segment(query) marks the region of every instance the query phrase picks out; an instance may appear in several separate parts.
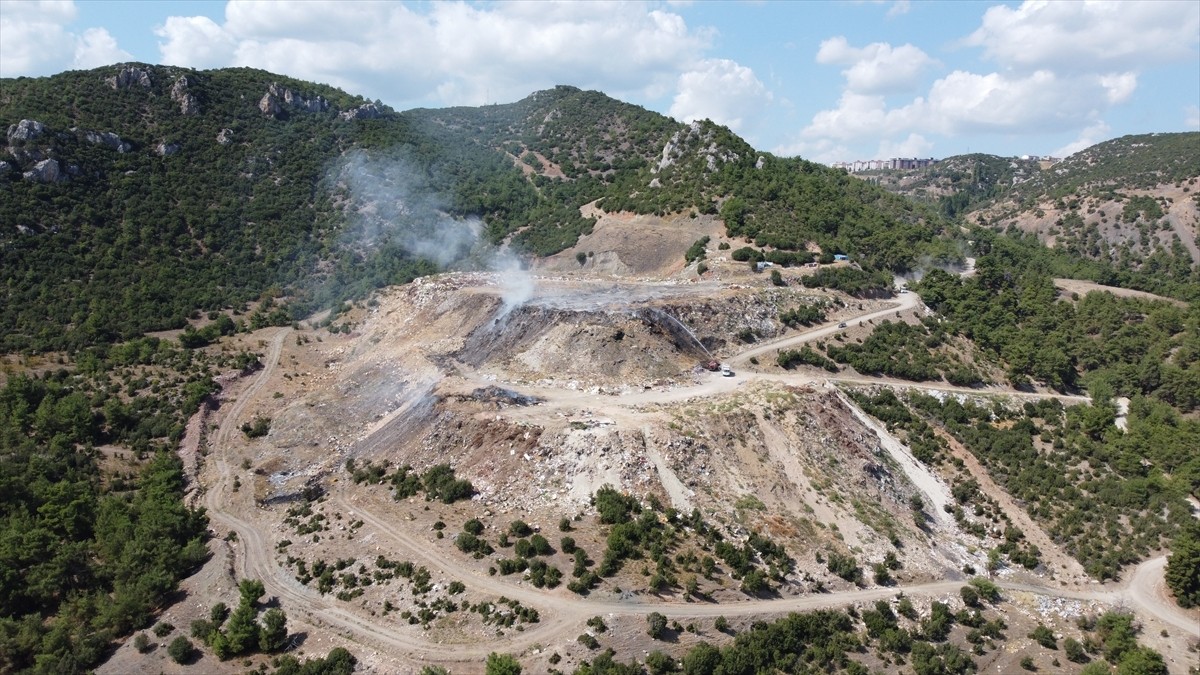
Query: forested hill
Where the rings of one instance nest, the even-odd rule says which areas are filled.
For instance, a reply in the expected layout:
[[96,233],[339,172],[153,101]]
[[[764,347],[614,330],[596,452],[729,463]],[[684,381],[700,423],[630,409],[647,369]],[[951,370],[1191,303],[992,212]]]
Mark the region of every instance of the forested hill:
[[1160,133],[1124,136],[1089,147],[1034,175],[1014,188],[1014,196],[1020,200],[1047,196],[1057,198],[1098,194],[1113,190],[1132,190],[1153,188],[1160,185],[1180,183],[1200,176],[1200,132],[1183,133]]
[[[400,112],[332,88],[246,68],[200,71],[175,67],[123,64],[99,69],[0,81],[0,128],[7,129],[0,175],[0,266],[4,285],[0,321],[3,351],[68,349],[125,339],[153,330],[182,327],[196,313],[238,307],[266,297],[288,299],[253,318],[257,324],[288,322],[315,309],[435,270],[395,233],[406,224],[434,229],[449,218],[479,217],[492,244],[508,238],[529,255],[546,255],[569,247],[592,226],[578,207],[598,199],[602,208],[643,212],[721,212],[732,232],[781,249],[802,249],[810,243],[856,255],[865,265],[903,270],[918,256],[956,257],[958,248],[943,240],[943,219],[932,211],[822,166],[760,154],[727,129],[705,121],[687,125],[594,92],[560,86],[509,105]],[[366,237],[356,235],[372,193],[354,189],[359,173],[387,187],[399,179],[398,206]]]
[[1132,135],[1110,140],[1085,149],[1053,164],[1043,160],[976,154],[949,157],[919,171],[883,171],[866,175],[866,179],[898,194],[935,206],[946,216],[1004,231],[1011,227],[1038,236],[1041,241],[1076,258],[1112,263],[1112,270],[1103,281],[1186,297],[1197,297],[1183,287],[1200,285],[1200,132]]
[[[133,64],[38,78],[7,79],[0,82],[0,128],[7,128],[6,149],[0,169],[0,258],[5,300],[0,306],[2,349],[67,349],[136,336],[147,330],[180,327],[191,312],[239,306],[268,294],[307,292],[309,304],[374,285],[398,283],[432,269],[400,251],[380,247],[366,251],[339,245],[346,217],[330,178],[338,158],[355,149],[409,148],[412,161],[427,168],[427,189],[449,193],[443,201],[450,212],[461,202],[450,183],[437,183],[443,166],[459,164],[462,181],[474,190],[498,184],[536,202],[532,187],[502,161],[430,148],[397,113],[339,90],[250,69],[201,71]],[[469,209],[487,208],[476,199]]]
[[[405,117],[419,123],[422,131],[454,143],[475,142],[501,151],[527,172],[538,187],[575,212],[578,206],[597,198],[604,210],[657,214],[687,212],[720,213],[732,235],[755,239],[759,245],[794,251],[814,242],[823,249],[848,252],[867,265],[903,271],[918,257],[955,258],[958,250],[945,239],[945,219],[934,210],[847,176],[844,172],[799,159],[779,158],[753,148],[728,129],[706,120],[686,125],[597,93],[560,85],[509,105],[410,111]],[[538,254],[553,253],[574,243],[577,232],[537,228],[517,234],[517,243]]]

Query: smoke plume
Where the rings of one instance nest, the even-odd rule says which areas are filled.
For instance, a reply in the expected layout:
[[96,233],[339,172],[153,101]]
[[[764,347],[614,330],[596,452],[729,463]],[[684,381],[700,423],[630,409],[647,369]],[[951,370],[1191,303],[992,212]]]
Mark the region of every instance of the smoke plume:
[[428,173],[402,157],[372,157],[362,150],[348,154],[338,166],[333,177],[334,184],[347,202],[347,212],[353,215],[343,242],[352,249],[365,252],[389,246],[398,247],[412,256],[432,261],[442,269],[487,270],[497,274],[503,301],[500,317],[529,300],[534,290],[533,279],[520,258],[506,247],[496,247],[484,238],[485,224],[477,217],[460,218],[449,215],[438,189]]

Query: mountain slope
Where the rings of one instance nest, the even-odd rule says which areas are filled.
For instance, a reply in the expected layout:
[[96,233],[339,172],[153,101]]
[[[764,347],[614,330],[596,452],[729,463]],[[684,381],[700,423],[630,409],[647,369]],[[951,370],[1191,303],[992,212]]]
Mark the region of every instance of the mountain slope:
[[593,225],[579,210],[599,198],[601,209],[650,213],[719,211],[730,231],[764,246],[852,253],[866,266],[905,269],[920,256],[957,257],[957,249],[940,240],[945,227],[933,212],[817,165],[759,154],[725,128],[704,121],[688,126],[600,94],[560,86],[511,105],[399,113],[331,88],[245,68],[206,71],[130,64],[41,78],[5,80],[0,98],[0,126],[7,129],[0,217],[0,269],[4,270],[3,350],[68,349],[133,337],[147,331],[181,327],[199,311],[248,311],[250,301],[269,300],[250,324],[284,323],[384,285],[400,283],[449,263],[478,264],[480,239],[495,244],[510,238],[517,250],[542,256],[568,248]]
[[1093,146],[1033,175],[987,205],[968,215],[969,220],[1001,229],[1014,226],[1023,231],[1037,234],[1044,242],[1082,257],[1114,260],[1120,268],[1135,270],[1146,268],[1179,281],[1195,278],[1189,269],[1200,265],[1200,133],[1130,135]]
[[0,269],[4,269],[4,301],[0,314],[5,350],[67,348],[131,337],[147,330],[180,327],[192,311],[238,307],[274,288],[332,300],[361,288],[401,282],[434,269],[403,250],[381,246],[359,251],[341,241],[347,219],[330,178],[337,159],[351,149],[403,148],[426,177],[422,190],[444,194],[445,211],[489,214],[503,223],[508,203],[462,199],[454,188],[461,183],[498,185],[519,195],[517,205],[537,201],[531,188],[499,160],[426,143],[395,113],[334,89],[244,68],[201,72],[167,67],[131,65],[62,74],[51,78],[5,80],[0,101],[0,126],[7,126],[7,157],[0,170],[5,186],[0,206]]
[[[732,236],[743,236],[759,245],[800,251],[814,244],[823,251],[852,253],[865,264],[902,271],[920,256],[955,258],[958,250],[938,240],[945,234],[944,221],[934,211],[847,177],[844,173],[798,159],[777,158],[754,149],[726,128],[703,120],[686,126],[599,94],[559,86],[507,106],[414,111],[405,115],[453,135],[474,136],[506,152],[515,163],[524,164],[540,188],[579,206],[594,198],[606,212],[629,211],[640,214],[697,213],[720,214]],[[516,238],[541,254],[561,250],[562,242],[534,229]]]

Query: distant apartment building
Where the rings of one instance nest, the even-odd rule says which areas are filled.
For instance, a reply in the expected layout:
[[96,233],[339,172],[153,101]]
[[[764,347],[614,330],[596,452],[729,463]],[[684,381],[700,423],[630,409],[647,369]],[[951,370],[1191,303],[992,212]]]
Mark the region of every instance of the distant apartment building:
[[858,160],[851,162],[840,162],[832,164],[832,168],[842,168],[851,173],[857,173],[869,171],[888,170],[914,170],[928,167],[934,165],[938,160],[931,158],[893,158],[882,160]]

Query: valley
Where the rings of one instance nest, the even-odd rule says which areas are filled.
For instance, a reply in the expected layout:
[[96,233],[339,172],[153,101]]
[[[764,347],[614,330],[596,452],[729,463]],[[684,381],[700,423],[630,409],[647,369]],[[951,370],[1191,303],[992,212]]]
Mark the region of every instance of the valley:
[[858,177],[805,159],[764,153],[711,119],[682,122],[597,92],[561,85],[501,105],[396,111],[358,95],[249,67],[210,70],[128,63],[40,78],[3,79],[0,114],[7,126],[0,186],[0,672],[321,674],[380,673],[851,673],[1200,673],[1200,348],[1195,133],[1128,136],[1104,142],[1049,168],[993,155],[963,155],[919,175]]
[[[843,387],[912,389],[979,400],[1055,400],[1067,405],[1087,404],[1088,397],[994,386],[973,388],[803,369],[793,371],[766,366],[778,351],[824,340],[855,327],[923,309],[918,293],[904,293],[833,313],[826,322],[753,344],[715,348],[733,376],[703,371],[705,329],[690,343],[644,319],[646,307],[671,307],[681,312],[730,296],[752,306],[771,290],[760,276],[714,261],[721,282],[640,281],[587,275],[532,277],[529,298],[511,309],[504,303],[505,281],[493,275],[449,275],[419,280],[346,317],[354,328],[343,335],[316,333],[311,327],[267,329],[249,337],[265,345],[264,367],[234,388],[216,412],[201,472],[190,479],[193,498],[211,514],[217,551],[198,580],[258,578],[308,636],[330,636],[350,649],[370,671],[405,672],[436,664],[457,672],[479,672],[488,653],[509,651],[540,670],[548,653],[562,654],[567,664],[588,658],[573,639],[595,615],[624,630],[610,643],[620,656],[658,646],[636,628],[654,611],[682,623],[707,623],[719,616],[736,623],[904,596],[925,603],[955,595],[968,577],[958,568],[986,566],[986,557],[970,551],[981,544],[946,515],[953,500],[947,483],[838,390]],[[865,554],[880,550],[882,529],[815,484],[830,480],[803,441],[769,417],[815,406],[834,416],[838,441],[877,453],[873,463],[900,489],[932,505],[928,533],[898,524],[904,570],[889,584],[846,584],[834,577],[819,591],[803,580],[829,573],[804,561],[767,597],[738,592],[721,573],[696,598],[681,590],[640,591],[641,582],[624,571],[588,595],[533,587],[521,574],[493,576],[486,564],[461,554],[436,526],[479,518],[493,535],[506,519],[521,519],[549,537],[557,520],[588,512],[592,494],[606,484],[656,497],[683,514],[698,506],[735,533],[765,528],[784,537],[790,552],[845,546]],[[1154,645],[1176,663],[1187,662],[1196,618],[1158,594],[1163,558],[1149,559],[1119,584],[1097,584],[983,473],[988,495],[1000,500],[1042,552],[1042,572],[1006,567],[992,577],[1007,597],[1090,608],[1129,606],[1150,626],[1182,637]],[[470,603],[509,599],[538,612],[538,623],[492,632],[451,612],[415,628],[380,610],[392,592],[376,586],[346,602],[298,581],[291,556],[310,558],[401,559],[428,569],[434,594],[458,581]],[[343,466],[346,462],[449,463],[469,476],[478,493],[472,501],[448,505],[390,498],[382,487],[354,482]],[[314,503],[331,526],[309,542],[294,542],[283,519],[308,485],[323,491]],[[681,456],[677,449],[695,438],[683,424],[749,425],[712,438],[742,448],[744,434],[761,435],[762,448]],[[603,533],[585,520],[570,531],[581,547],[603,547]],[[272,419],[270,434],[248,441],[238,427],[256,415]],[[758,495],[761,512],[734,509],[729,494]],[[137,662],[123,650],[101,672],[121,672]],[[608,349],[614,330],[625,330],[619,351]],[[820,520],[835,524],[828,537],[812,531]],[[676,649],[694,644],[680,636]]]

